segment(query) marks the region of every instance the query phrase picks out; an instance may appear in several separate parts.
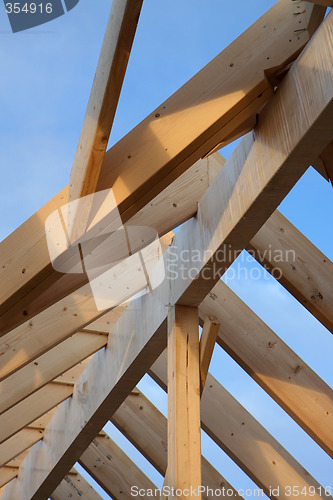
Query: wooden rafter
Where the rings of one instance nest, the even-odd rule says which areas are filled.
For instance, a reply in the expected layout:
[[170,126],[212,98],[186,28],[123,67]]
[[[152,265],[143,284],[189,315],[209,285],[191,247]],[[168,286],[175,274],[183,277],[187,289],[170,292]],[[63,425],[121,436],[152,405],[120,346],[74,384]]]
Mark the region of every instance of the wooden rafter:
[[[155,229],[159,235],[163,235],[195,214],[197,210],[197,203],[224,163],[219,154],[204,161],[200,161],[191,166],[187,171],[165,189],[162,193],[157,196],[131,219],[131,224],[139,226],[148,226]],[[23,248],[17,249],[15,272],[19,279],[26,281],[26,274],[32,273],[27,266],[27,262],[33,262],[36,247],[43,241],[43,253],[39,252],[40,259],[39,263],[49,261],[48,251],[46,246],[44,225],[47,218],[52,212],[63,205],[63,200],[68,198],[68,190],[65,189],[34,215],[20,228],[11,236],[1,244],[0,260],[4,259],[0,272],[9,272],[8,259],[12,259],[12,247],[11,238],[21,240],[30,239],[34,252]],[[24,309],[24,320],[27,326],[31,325],[29,319],[50,306],[58,300],[58,287],[62,288],[61,278],[57,285],[48,287],[43,295],[31,290],[32,295],[29,301],[29,308]],[[15,311],[11,310],[10,315],[10,325],[7,324],[4,318],[0,319],[0,336],[11,329],[11,325],[17,325],[22,323],[22,310]],[[71,275],[72,290],[82,283],[82,275]],[[31,240],[37,232],[36,243]],[[62,307],[71,310],[65,302]],[[6,253],[7,243],[9,244],[7,258]],[[89,322],[94,319],[89,316]],[[98,318],[97,311],[94,318]],[[32,321],[33,326],[36,321]]]
[[[111,421],[132,443],[161,474],[165,476],[167,468],[167,419],[157,409],[138,389],[131,393],[113,416],[112,415]],[[202,455],[201,458],[202,484],[214,490],[223,487],[234,491],[234,496],[238,496],[236,492],[233,488]],[[202,498],[206,498],[205,493]]]
[[[251,116],[257,112],[274,94],[265,72],[270,68],[280,68],[291,62],[309,40],[310,34],[307,28],[311,13],[317,7],[306,2],[303,9],[296,17],[294,3],[289,0],[281,0],[182,88],[159,107],[138,126],[110,150],[102,167],[97,190],[112,188],[123,223],[127,222],[144,206],[199,159],[227,137]],[[45,307],[87,282],[85,274],[79,275],[74,283],[72,275],[62,275],[53,269],[47,252],[44,226],[45,214],[67,201],[66,193],[62,192],[46,207],[1,244],[0,279],[4,285],[0,299],[1,331],[5,332],[18,325],[34,314],[30,304],[61,278],[61,283],[54,287]],[[29,241],[29,248],[17,245],[18,241]],[[299,32],[300,22],[303,28]]]
[[333,275],[333,263],[299,231],[280,212],[275,211],[251,241],[247,248],[251,251],[252,255],[273,274],[285,288],[329,330],[333,333],[333,291],[332,287]]
[[87,471],[113,499],[126,499],[131,498],[131,487],[135,486],[139,489],[143,489],[146,491],[149,489],[155,490],[156,486],[118,446],[107,436],[97,436],[93,441],[85,452],[81,456],[79,462]]
[[[293,484],[308,488],[311,484],[317,489],[319,485],[315,479],[269,434],[237,401],[212,375],[208,373],[206,387],[201,399],[201,426],[213,440],[234,460],[265,493],[269,495],[270,487],[280,486],[282,492],[284,487]],[[165,390],[167,386],[167,371],[166,352],[151,367],[150,373],[155,381]],[[319,491],[315,497],[320,498]]]
[[68,498],[73,500],[77,499],[78,500],[101,500],[102,498],[86,480],[79,474],[75,475],[66,475],[60,484],[57,488],[51,495],[51,500],[64,500]]
[[199,314],[202,322],[207,315],[213,315],[220,321],[221,327],[216,340],[240,366],[308,433],[329,455],[333,457],[333,438],[331,430],[333,423],[333,402],[332,391],[328,385],[301,359],[235,294],[224,283],[220,281],[199,307]]
[[19,370],[13,372],[11,375],[0,382],[0,415],[39,389],[76,365],[106,345],[107,341],[107,335],[102,333],[81,332],[76,334],[45,353]]
[[[175,237],[173,248],[190,248],[190,240],[204,256],[209,249],[213,256],[224,242],[231,242],[233,246],[243,248],[273,212],[278,204],[311,162],[311,157],[316,157],[329,141],[333,134],[332,112],[333,84],[329,75],[333,74],[329,47],[324,43],[333,23],[333,19],[330,14],[315,35],[311,43],[288,74],[270,105],[266,107],[253,135],[246,137],[226,164],[199,204],[198,218],[185,224]],[[139,309],[129,308],[129,314],[123,315],[112,332],[112,354],[107,348],[102,357],[99,352],[86,370],[70,402],[63,404],[47,428],[43,444],[43,460],[41,460],[41,447],[34,446],[25,461],[25,467],[15,483],[15,488],[6,489],[5,495],[18,494],[22,487],[32,498],[49,492],[91,438],[105,424],[105,411],[112,413],[158,354],[165,342],[164,320],[166,316],[166,303],[174,304],[181,299],[187,302],[195,302],[206,295],[210,286],[200,287],[202,280],[196,280],[197,290],[192,283],[191,278],[173,281],[172,294],[167,283],[138,301]],[[90,392],[86,390],[98,373],[102,373],[107,385]],[[325,68],[325,77],[319,72],[309,72],[308,68],[317,65],[318,53]],[[225,203],[221,203],[221,192],[230,205],[234,199],[237,210],[228,212]],[[304,120],[303,102],[317,103],[306,110],[308,120]],[[289,128],[288,141],[285,143],[284,127]],[[64,436],[59,430],[66,427],[71,431]],[[88,423],[84,428],[78,423],[84,420]],[[206,256],[199,266],[207,265]],[[291,115],[293,126],[287,127]],[[211,201],[215,199],[219,200],[218,206]],[[325,78],[325,85],[321,85],[321,78]],[[139,332],[133,342],[134,331]],[[215,283],[211,279],[210,288]],[[156,313],[151,317],[152,309]]]

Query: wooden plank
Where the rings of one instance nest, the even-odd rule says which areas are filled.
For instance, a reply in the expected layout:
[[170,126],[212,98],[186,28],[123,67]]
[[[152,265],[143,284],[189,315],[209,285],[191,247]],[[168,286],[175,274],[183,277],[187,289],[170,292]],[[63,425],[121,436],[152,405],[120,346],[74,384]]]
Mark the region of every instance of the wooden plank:
[[19,468],[3,467],[0,470],[0,487],[2,487],[17,477]]
[[[0,339],[0,348],[2,364],[0,368],[0,380],[3,380],[16,371],[35,360],[46,352],[62,342],[67,338],[104,314],[105,318],[105,311],[98,311],[89,285],[84,287],[38,315],[32,320],[25,323]],[[123,306],[114,310],[108,321],[109,330],[126,309]],[[171,241],[172,235],[169,233],[161,238],[161,246],[167,249],[167,244]],[[96,325],[92,327],[96,330]]]
[[12,460],[18,455],[26,450],[43,438],[44,433],[42,429],[26,428],[15,434],[10,438],[0,445],[0,467],[6,464]]
[[328,385],[312,370],[235,294],[221,280],[198,308],[201,321],[208,315],[214,315],[220,322],[221,326],[217,341],[226,351],[324,450],[332,457],[333,439],[331,428],[333,428],[333,402],[332,391]]
[[[167,466],[167,420],[164,415],[137,389],[131,393],[113,416],[112,415],[111,421],[131,442],[160,473],[165,477]],[[215,490],[222,488],[229,489],[234,491],[234,496],[238,496],[236,492],[233,488],[203,456],[201,456],[202,484],[208,488]],[[204,492],[201,497],[208,500],[209,496]]]
[[7,463],[6,464],[7,467],[15,467],[19,468],[29,451],[29,449],[26,450],[18,455]]
[[[155,229],[160,236],[187,220],[196,213],[198,201],[213,180],[225,162],[219,155],[214,155],[208,159],[196,163],[141,210],[131,219],[130,223],[139,226],[147,226]],[[30,278],[37,270],[40,265],[49,266],[49,256],[45,236],[45,222],[48,216],[55,210],[60,208],[68,197],[68,189],[60,193],[19,228],[0,245],[0,275],[7,286],[15,286],[14,281],[19,282],[23,288],[27,286]],[[63,281],[69,280],[67,275],[59,279],[55,286],[50,281],[45,281],[45,291],[42,295],[36,289],[30,290],[29,307],[23,308],[17,301],[8,311],[8,315],[3,315],[0,319],[0,336],[13,327],[21,324],[37,314],[56,302],[62,294],[59,290],[73,291],[87,279],[80,274],[70,275],[71,283],[71,288],[62,285]],[[31,249],[16,245],[16,240],[21,241],[29,240]],[[14,270],[12,266],[14,250],[16,264]],[[39,258],[38,263],[34,260],[37,251]]]
[[[274,93],[264,71],[274,67],[278,71],[293,60],[311,37],[306,27],[314,7],[306,2],[296,17],[297,7],[291,0],[281,0],[200,72],[152,113],[139,125],[111,149],[104,162],[96,191],[112,188],[123,223],[128,222],[135,214],[192,165],[240,126],[249,116],[253,116]],[[18,325],[33,314],[30,304],[61,278],[61,284],[53,289],[46,303],[38,306],[39,311],[65,296],[86,282],[86,275],[77,275],[75,283],[71,275],[62,275],[53,270],[47,251],[44,230],[44,212],[50,213],[49,206],[1,243],[0,279],[3,284],[0,300],[1,331],[5,332]],[[52,205],[60,205],[57,197]]]
[[[198,493],[198,488],[201,484],[201,440],[200,417],[200,370],[198,308],[176,305],[171,310],[168,316],[168,465],[167,470],[168,486],[184,491],[193,489]],[[202,498],[200,490],[197,497]]]
[[51,382],[37,390],[17,404],[5,410],[0,417],[0,425],[2,425],[0,432],[0,440],[5,446],[10,437],[14,437],[20,430],[27,426],[34,429],[40,429],[44,430],[50,419],[54,414],[55,407],[59,405],[66,398],[71,396],[74,389],[74,385],[80,377],[92,358],[88,358]]
[[75,475],[67,475],[62,481],[55,491],[51,495],[51,500],[79,499],[84,500],[101,500],[102,497],[98,494],[90,484],[79,474]]
[[[33,447],[26,460],[15,486],[7,487],[3,496],[20,495],[23,490],[33,498],[49,494],[117,408],[158,356],[165,345],[166,329],[165,321],[170,307],[184,299],[187,304],[199,304],[214,285],[215,277],[210,274],[217,252],[227,244],[237,248],[244,248],[271,214],[312,161],[328,143],[333,135],[333,63],[329,41],[333,22],[333,16],[329,14],[297,62],[289,72],[269,105],[265,107],[254,133],[243,139],[209,188],[199,204],[197,218],[189,221],[178,231],[164,255],[165,263],[175,258],[169,254],[174,253],[179,266],[177,279],[167,280],[149,294],[134,301],[114,327],[106,349],[98,352],[83,374],[70,401],[62,404],[46,430],[42,446],[40,442]],[[184,266],[181,257],[181,251],[196,249],[195,262],[191,258],[185,265],[185,278],[180,271],[180,265]],[[200,279],[194,279],[203,267],[205,272]],[[325,68],[325,72],[311,70],[320,67]],[[197,273],[192,272],[193,266],[197,266]],[[198,251],[202,261],[197,263]],[[87,390],[92,383],[94,391]],[[224,262],[222,272],[228,264]]]
[[[150,480],[122,450],[107,436],[102,437],[100,436],[93,440],[91,444],[78,461],[87,471],[114,500],[128,499],[132,497],[131,490],[133,486],[141,489],[154,491],[157,487]],[[149,493],[141,497],[146,499],[150,496]]]
[[251,241],[247,247],[252,255],[273,274],[283,286],[327,328],[333,333],[333,291],[332,287],[333,277],[333,263],[318,249],[279,212],[275,211]]
[[[201,426],[215,442],[219,445],[270,498],[287,499],[288,495],[285,486],[298,485],[300,490],[304,487],[315,486],[316,490],[315,498],[320,498],[318,489],[319,484],[234,398],[208,373],[206,387],[201,399]],[[156,382],[160,384],[162,388],[166,390],[167,376],[167,354],[165,351],[151,368],[150,373]],[[270,488],[280,487],[280,494],[276,496],[270,493]]]
[[0,417],[0,444],[5,441],[35,420],[63,401],[71,396],[73,392],[73,385],[54,383],[51,384],[44,387],[5,412]]
[[75,200],[95,192],[108,142],[124,78],[142,6],[143,0],[113,0],[110,14],[102,47],[81,132],[71,172],[69,199]]
[[[30,395],[71,368],[79,363],[98,350],[106,345],[107,341],[107,335],[99,333],[89,333],[78,333],[71,337],[22,368],[0,382],[0,415],[4,412]],[[5,366],[7,375],[10,373],[10,366]],[[73,381],[67,376],[66,380]],[[1,377],[4,378],[4,370]],[[61,380],[65,380],[63,376]]]
[[213,316],[207,316],[204,321],[203,324],[199,348],[200,346],[200,394],[202,395],[204,388],[209,368],[210,363],[215,345],[216,340],[220,326],[220,324],[217,319]]

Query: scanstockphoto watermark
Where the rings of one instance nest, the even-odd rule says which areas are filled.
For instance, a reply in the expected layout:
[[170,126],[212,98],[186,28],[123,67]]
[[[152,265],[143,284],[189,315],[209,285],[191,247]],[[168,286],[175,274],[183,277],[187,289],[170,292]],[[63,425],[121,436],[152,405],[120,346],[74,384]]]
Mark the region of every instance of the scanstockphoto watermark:
[[228,488],[224,486],[220,488],[212,488],[202,485],[201,486],[182,488],[177,488],[169,486],[163,486],[162,488],[148,489],[139,488],[138,486],[131,486],[131,497],[135,497],[170,498],[201,498],[203,495],[207,498],[229,498],[233,497],[244,496],[257,498],[265,496],[262,489],[241,489],[237,491],[232,488]]
[[3,0],[7,16],[13,33],[19,32],[36,27],[49,22],[63,15],[73,9],[78,4],[80,0],[38,0],[34,1],[30,0]]
[[[213,488],[202,485],[202,486],[183,488],[176,488],[168,486],[163,486],[162,488],[146,489],[135,486],[131,486],[131,497],[173,498],[199,498],[203,496],[207,498],[228,498],[235,497],[260,498],[265,496],[264,490],[260,488],[241,488],[237,490],[229,487]],[[323,498],[327,497],[331,497],[332,491],[331,486],[317,486],[287,485],[285,486],[270,486],[266,492],[269,497],[279,498],[280,496],[287,497],[313,497],[318,495]]]
[[[260,253],[251,249],[245,252],[241,250],[236,250],[229,244],[221,246],[215,253],[211,251],[202,252],[198,250],[179,249],[174,245],[170,247],[167,262],[167,275],[170,280],[184,279],[193,279],[200,274],[201,278],[205,280],[215,280],[223,276],[226,282],[236,279],[255,280],[270,280],[269,276],[266,271],[269,271],[272,276],[278,280],[282,278],[283,272],[281,266],[282,263],[290,265],[295,270],[296,254],[293,249],[287,249],[283,250],[274,248],[270,245]],[[253,259],[257,260],[262,266],[253,266]],[[204,263],[211,261],[211,266],[204,266]],[[235,266],[229,266],[236,261]]]

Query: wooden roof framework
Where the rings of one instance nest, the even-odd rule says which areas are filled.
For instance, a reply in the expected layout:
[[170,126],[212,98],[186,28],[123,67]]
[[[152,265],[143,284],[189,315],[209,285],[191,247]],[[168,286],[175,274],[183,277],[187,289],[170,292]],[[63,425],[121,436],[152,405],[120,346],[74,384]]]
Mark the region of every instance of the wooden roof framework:
[[[113,499],[130,498],[130,486],[135,484],[146,490],[156,486],[102,430],[110,420],[164,477],[166,485],[182,488],[201,485],[234,488],[200,453],[200,426],[270,498],[274,498],[271,487],[293,485],[316,488],[315,498],[320,496],[319,483],[207,372],[215,341],[288,413],[331,458],[333,454],[333,401],[331,388],[219,279],[233,262],[235,252],[246,249],[274,275],[276,250],[292,249],[298,265],[278,261],[281,284],[329,330],[333,333],[333,263],[299,232],[276,208],[311,164],[332,182],[333,98],[333,14],[324,15],[332,1],[279,0],[269,11],[202,70],[106,153],[106,148],[142,4],[139,0],[114,0],[70,179],[70,184],[0,244],[0,326],[0,499],[28,499],[101,498],[73,467],[78,461]],[[68,201],[112,187],[123,223],[153,227],[161,237],[165,263],[185,250],[197,250],[202,258],[199,263],[190,256],[184,273],[135,300],[106,312],[98,311],[85,274],[65,275],[52,268],[46,242],[45,221],[50,214]],[[168,420],[136,386],[147,372],[168,394]],[[87,228],[87,217],[78,210],[74,213],[71,237],[74,242],[81,225]],[[215,151],[241,136],[240,142],[227,162]],[[227,247],[231,249],[218,275],[214,274],[219,250]],[[97,225],[109,215],[102,212],[87,233],[93,249]],[[204,329],[199,342],[199,323]],[[171,230],[183,224],[175,235]],[[195,276],[189,270],[199,268]]]

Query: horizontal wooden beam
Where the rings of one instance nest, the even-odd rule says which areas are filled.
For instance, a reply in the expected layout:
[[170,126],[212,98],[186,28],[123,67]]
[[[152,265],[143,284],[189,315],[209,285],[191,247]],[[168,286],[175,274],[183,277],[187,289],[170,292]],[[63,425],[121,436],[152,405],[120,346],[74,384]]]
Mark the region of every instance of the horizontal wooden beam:
[[[257,232],[306,169],[330,141],[333,134],[333,63],[329,41],[333,23],[333,16],[329,14],[312,40],[287,75],[270,104],[266,106],[254,132],[243,139],[209,188],[199,204],[197,217],[183,225],[164,254],[165,263],[172,262],[176,255],[178,278],[167,279],[155,290],[133,302],[119,320],[112,331],[107,348],[97,353],[78,383],[70,400],[62,404],[46,430],[43,442],[34,446],[26,459],[14,487],[7,487],[3,496],[19,496],[23,490],[33,498],[49,495],[64,475],[136,384],[165,346],[165,321],[170,307],[181,300],[188,305],[199,304],[219,279],[219,272],[215,277],[212,272],[217,261],[217,252],[227,243],[233,248],[244,248]],[[196,256],[185,263],[185,276],[178,274],[182,265],[181,251],[196,248]],[[311,101],[312,105],[305,108],[303,104]],[[224,262],[221,272],[229,265]],[[314,72],[308,68],[320,68]],[[88,391],[91,384],[95,390]],[[195,279],[202,270],[200,279]],[[105,380],[103,385],[96,381]],[[193,266],[198,270],[192,273]]]
[[247,248],[254,257],[271,272],[286,289],[307,309],[329,330],[333,333],[333,291],[332,287],[333,277],[333,263],[299,231],[280,212],[275,211],[251,241]]
[[217,341],[236,362],[283,408],[329,455],[333,457],[333,438],[331,430],[333,426],[333,393],[329,386],[293,351],[226,285],[221,280],[199,307],[199,314],[202,322],[207,315],[214,315],[221,323]]
[[139,489],[150,490],[154,491],[157,487],[120,448],[109,436],[97,436],[80,458],[79,462],[86,470],[110,496],[116,500],[124,498],[132,498],[131,487],[135,486]]
[[[306,2],[300,12],[291,0],[280,0],[265,14],[177,92],[162,104],[131,132],[112,148],[106,156],[97,187],[97,191],[112,188],[122,221],[126,223],[156,196],[198,160],[236,130],[249,117],[254,115],[273,94],[273,90],[266,76],[266,70],[273,68],[277,71],[295,59],[311,36],[307,28],[314,6]],[[77,275],[74,282],[72,275],[57,273],[52,267],[47,249],[44,225],[47,215],[67,201],[69,195],[63,192],[5,240],[0,247],[0,279],[3,284],[0,297],[0,331],[5,332],[15,327],[34,314],[30,305],[48,289],[52,288],[52,296],[49,291],[48,302],[39,306],[39,311],[80,287],[88,280],[85,274]],[[61,283],[54,288],[50,286],[61,279]]]
[[[201,399],[201,426],[207,433],[249,476],[270,498],[288,498],[284,493],[286,486],[298,485],[301,491],[302,487],[316,486],[316,498],[321,498],[318,489],[318,483],[311,476],[234,398],[208,373],[206,387]],[[160,384],[162,388],[166,390],[167,384],[167,374],[166,351],[151,367],[150,373],[155,381]],[[280,487],[280,495],[277,496],[270,494],[270,488]]]

